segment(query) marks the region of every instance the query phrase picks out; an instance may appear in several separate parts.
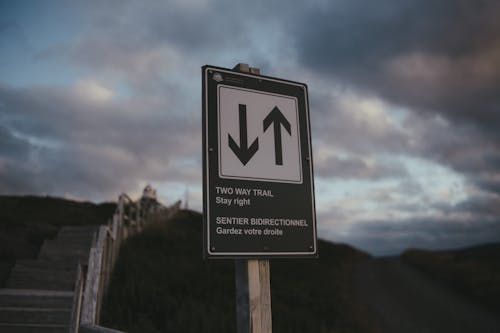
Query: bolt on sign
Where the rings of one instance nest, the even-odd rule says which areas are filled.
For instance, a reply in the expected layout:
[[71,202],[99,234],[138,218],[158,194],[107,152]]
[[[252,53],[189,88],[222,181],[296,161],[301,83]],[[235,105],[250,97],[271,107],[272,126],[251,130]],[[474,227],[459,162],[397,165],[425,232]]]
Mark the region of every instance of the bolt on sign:
[[204,203],[204,251],[206,256],[226,258],[285,257],[308,257],[317,255],[317,243],[312,156],[307,87],[302,83],[236,71],[207,65],[202,68]]

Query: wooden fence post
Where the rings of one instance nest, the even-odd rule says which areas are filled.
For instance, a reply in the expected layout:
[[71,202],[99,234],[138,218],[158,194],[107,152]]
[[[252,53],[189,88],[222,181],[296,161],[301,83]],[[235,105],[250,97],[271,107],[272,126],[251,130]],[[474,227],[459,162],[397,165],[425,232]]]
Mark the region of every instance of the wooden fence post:
[[271,299],[270,290],[270,265],[269,260],[253,259],[248,261],[248,276],[249,298],[250,320],[250,329],[252,333],[272,333],[272,327]]

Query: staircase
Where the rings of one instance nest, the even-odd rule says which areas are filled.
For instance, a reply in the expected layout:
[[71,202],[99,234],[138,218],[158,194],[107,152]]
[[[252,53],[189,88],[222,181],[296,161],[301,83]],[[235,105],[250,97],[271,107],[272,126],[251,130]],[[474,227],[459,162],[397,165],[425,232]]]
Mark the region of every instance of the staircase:
[[157,223],[159,216],[167,220],[180,209],[180,201],[167,208],[156,201],[156,192],[147,186],[141,199],[135,202],[125,193],[119,195],[117,209],[107,225],[95,226],[62,226],[54,239],[45,240],[36,260],[18,260],[12,269],[5,289],[0,289],[0,333],[60,333],[94,332],[124,333],[119,331],[99,326],[99,318],[103,296],[121,245],[127,238],[141,231],[146,223]]
[[56,238],[44,241],[37,260],[18,260],[12,270],[5,289],[0,289],[0,333],[50,333],[69,332],[71,319],[75,285],[78,263],[87,264],[89,253],[97,227],[93,226],[66,226],[61,228]]

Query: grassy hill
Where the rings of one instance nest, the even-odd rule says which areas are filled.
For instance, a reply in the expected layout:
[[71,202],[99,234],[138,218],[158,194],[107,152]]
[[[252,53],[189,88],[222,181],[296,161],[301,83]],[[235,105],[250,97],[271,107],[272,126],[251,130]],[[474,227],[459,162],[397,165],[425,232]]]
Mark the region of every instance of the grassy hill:
[[[128,332],[235,332],[234,262],[230,260],[202,260],[202,215],[191,211],[181,211],[175,218],[167,223],[151,226],[143,233],[130,238],[122,249],[103,308],[102,323],[106,326],[122,329]],[[349,281],[352,277],[354,265],[369,256],[344,245],[337,245],[320,241],[320,258],[304,260],[271,260],[271,283],[273,318],[273,332],[370,332],[363,309],[357,306]]]
[[24,259],[35,258],[44,239],[55,237],[60,226],[67,225],[89,225],[106,223],[116,209],[116,204],[112,203],[95,204],[88,202],[79,202],[57,198],[49,197],[25,196],[0,196],[0,288],[4,285],[12,266],[17,259]]
[[439,282],[450,286],[456,290],[480,303],[485,305],[499,313],[500,311],[500,243],[494,243],[481,245],[459,250],[433,251],[418,249],[413,249],[405,251],[402,255],[403,260],[431,276]]
[[96,204],[89,202],[79,202],[60,198],[33,196],[0,196],[0,226],[9,226],[24,224],[47,224],[55,226],[70,225],[104,224],[111,217],[116,208],[116,203],[106,203]]
[[[234,265],[233,260],[202,260],[202,215],[191,211],[181,211],[173,220],[149,226],[142,234],[130,238],[123,246],[102,311],[102,324],[131,332],[235,332]],[[373,261],[368,255],[349,246],[319,241],[320,259],[283,259],[271,261],[271,284],[273,319],[273,332],[377,332],[377,319],[363,304],[353,282],[356,277],[358,264]],[[0,196],[0,288],[16,259],[35,258],[44,239],[54,237],[61,225],[105,224],[116,209],[116,203],[95,204],[48,197],[33,197]],[[450,251],[407,250],[402,256],[403,260],[431,276],[443,284],[450,285],[464,294],[500,312],[500,244],[487,244],[467,249]]]

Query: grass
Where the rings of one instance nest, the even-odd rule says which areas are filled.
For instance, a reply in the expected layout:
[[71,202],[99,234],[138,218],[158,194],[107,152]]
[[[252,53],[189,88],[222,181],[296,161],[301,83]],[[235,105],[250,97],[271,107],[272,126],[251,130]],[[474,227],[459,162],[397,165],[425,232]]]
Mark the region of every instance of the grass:
[[[144,232],[129,239],[122,248],[102,310],[102,324],[131,332],[235,332],[234,264],[232,260],[202,260],[202,216],[192,211],[181,211],[174,219],[149,226]],[[358,302],[352,281],[356,264],[370,257],[348,246],[319,241],[320,259],[284,259],[271,261],[271,285],[273,317],[273,332],[374,332],[369,312]],[[11,268],[17,259],[35,258],[44,239],[54,237],[62,225],[90,225],[105,224],[117,206],[112,203],[97,204],[76,202],[57,198],[28,196],[24,197],[0,196],[0,287],[3,287]],[[489,244],[463,250],[445,251],[408,250],[402,255],[402,259],[440,281],[500,313],[500,244]]]
[[416,249],[407,250],[402,255],[403,260],[431,276],[438,281],[449,286],[476,301],[499,313],[500,313],[500,243],[488,244],[460,250],[440,251],[432,251]]
[[200,215],[190,212],[183,212],[167,224],[150,226],[144,232],[129,239],[121,250],[103,308],[102,321],[105,326],[120,328],[130,332],[234,332],[233,267],[230,262],[223,261],[207,262],[202,259],[201,250]]
[[[129,239],[122,248],[103,307],[101,324],[129,332],[236,332],[235,321],[234,261],[230,260],[202,260],[202,218],[200,214],[190,211],[181,211],[172,221],[148,227],[144,232]],[[364,322],[362,309],[356,308],[350,281],[354,264],[359,260],[364,260],[366,255],[347,246],[336,245],[320,241],[320,259],[284,260],[271,260],[271,281],[273,320],[273,332],[369,332],[368,323]]]

